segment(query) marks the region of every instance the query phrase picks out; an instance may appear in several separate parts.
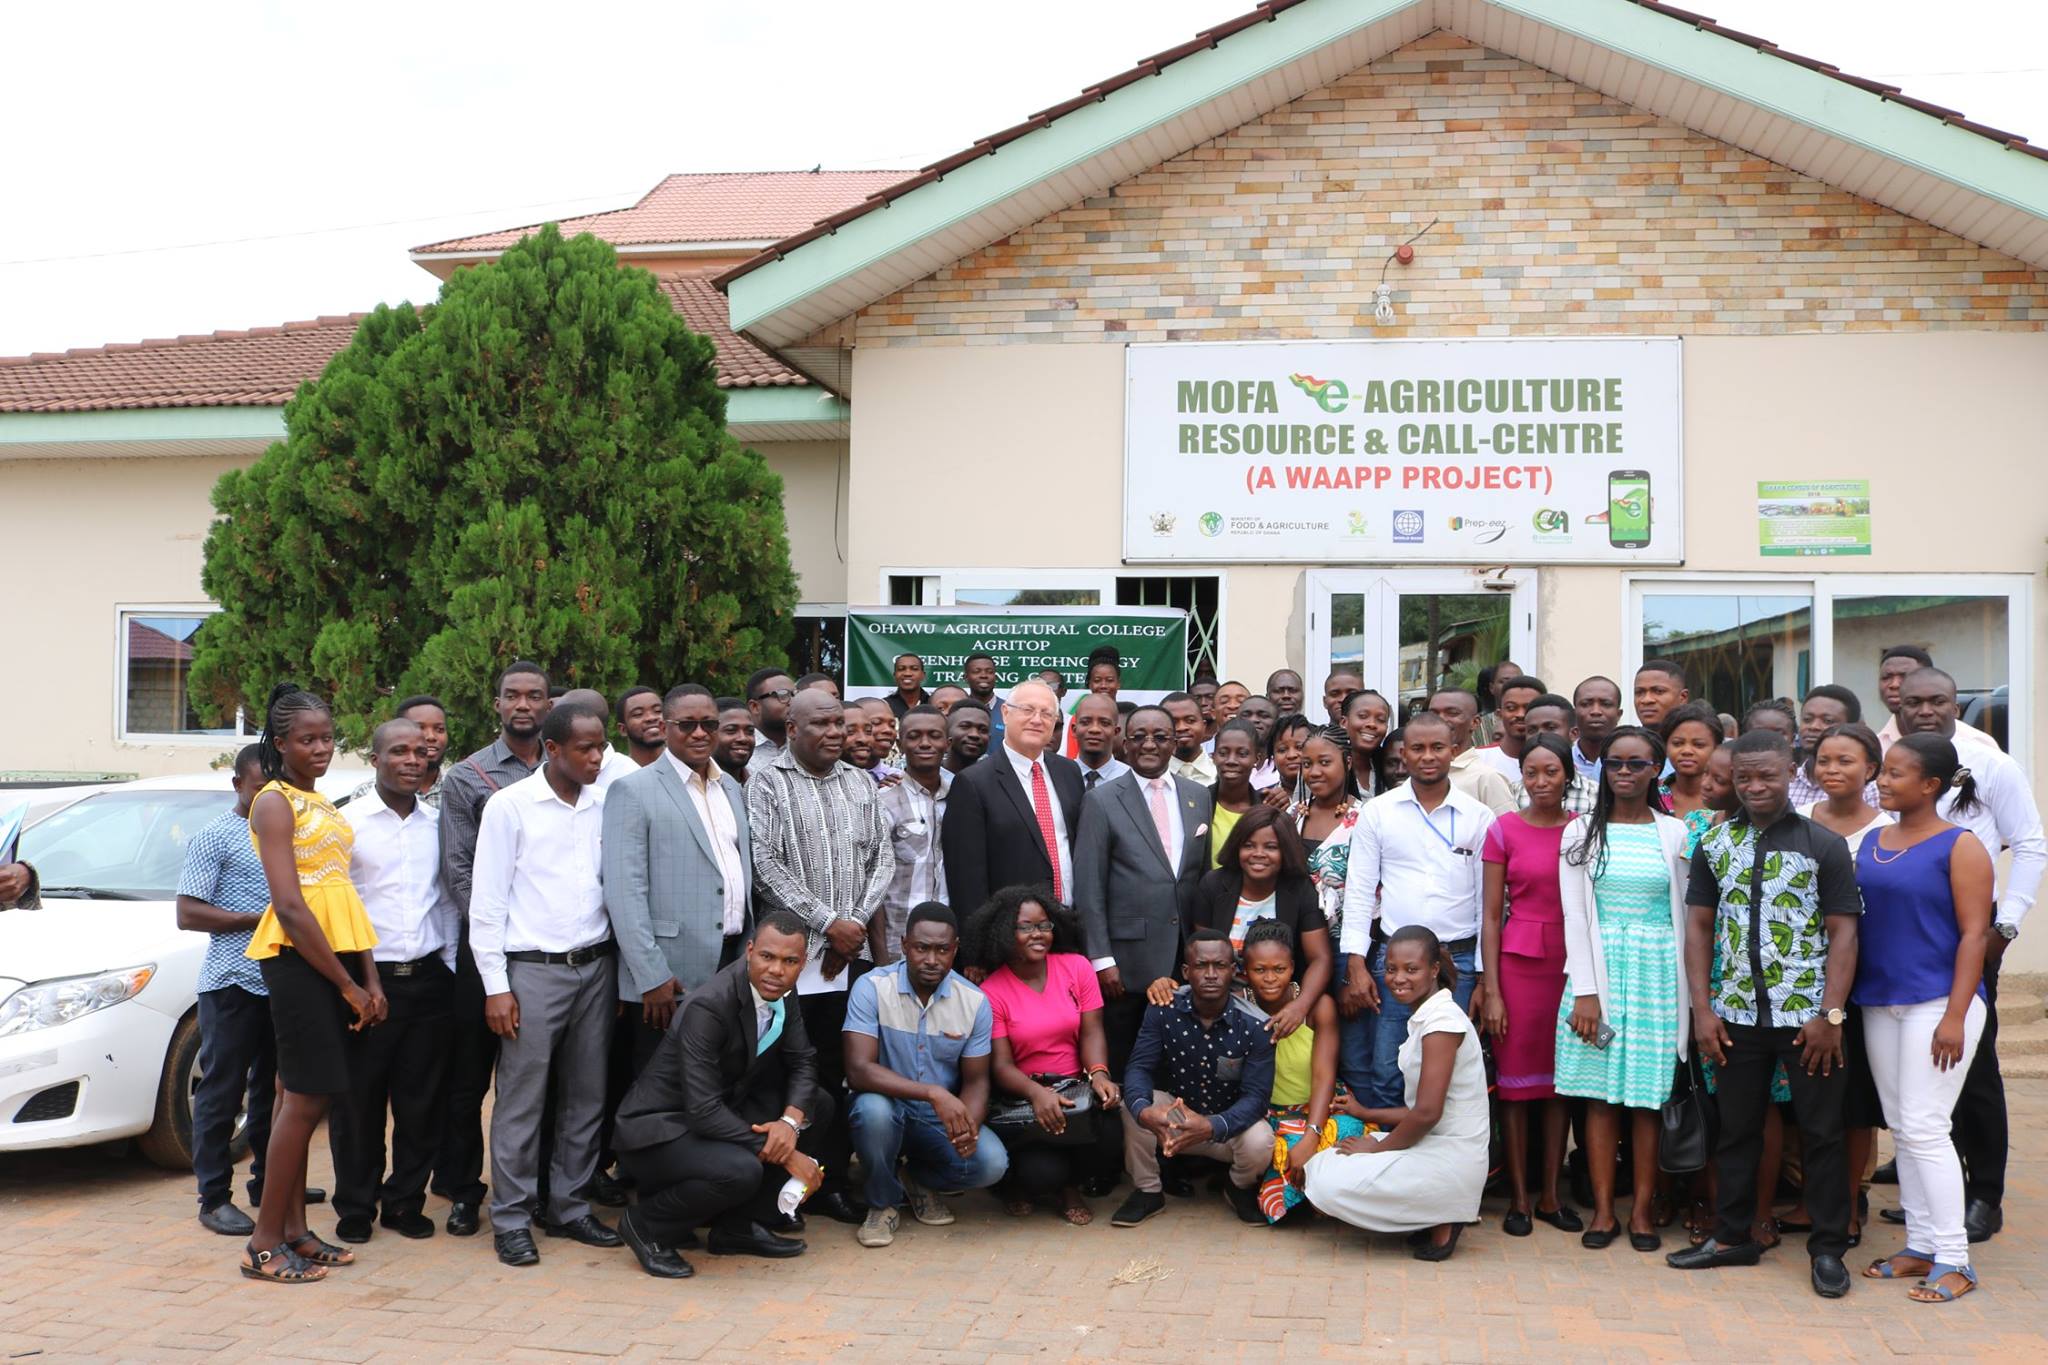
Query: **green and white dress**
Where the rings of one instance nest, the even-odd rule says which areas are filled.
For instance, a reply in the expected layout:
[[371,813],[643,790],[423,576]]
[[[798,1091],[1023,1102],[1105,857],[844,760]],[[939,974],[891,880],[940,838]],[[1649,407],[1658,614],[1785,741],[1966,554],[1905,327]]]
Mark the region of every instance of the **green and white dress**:
[[1603,1019],[1616,1035],[1604,1052],[1583,1042],[1568,1024],[1575,999],[1568,992],[1561,1003],[1557,1027],[1555,1089],[1559,1095],[1589,1098],[1633,1108],[1657,1109],[1669,1098],[1680,1041],[1673,1004],[1677,991],[1679,946],[1675,935],[1671,899],[1671,868],[1657,824],[1608,824],[1605,862],[1592,881],[1607,981]]

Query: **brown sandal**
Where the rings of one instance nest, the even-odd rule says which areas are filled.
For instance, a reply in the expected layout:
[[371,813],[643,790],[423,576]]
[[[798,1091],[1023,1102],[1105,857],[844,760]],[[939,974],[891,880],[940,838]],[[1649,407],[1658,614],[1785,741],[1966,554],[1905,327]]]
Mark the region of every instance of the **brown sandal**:
[[285,1243],[266,1251],[259,1251],[253,1245],[245,1246],[240,1272],[244,1277],[284,1284],[302,1284],[326,1279],[328,1272],[324,1267],[312,1265]]
[[352,1250],[328,1243],[309,1230],[298,1238],[287,1244],[300,1258],[312,1265],[329,1267],[354,1265],[356,1258]]

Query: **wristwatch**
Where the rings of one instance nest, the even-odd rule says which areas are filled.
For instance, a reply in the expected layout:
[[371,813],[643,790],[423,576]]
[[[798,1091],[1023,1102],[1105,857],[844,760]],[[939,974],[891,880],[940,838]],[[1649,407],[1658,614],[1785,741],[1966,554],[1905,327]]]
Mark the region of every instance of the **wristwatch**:
[[1997,934],[2008,942],[2015,940],[2020,932],[2018,924],[1999,922],[1993,924],[1993,929]]
[[1844,1024],[1848,1016],[1846,1010],[1839,1008],[1831,1008],[1824,1012],[1825,1019],[1831,1026],[1840,1027]]
[[799,1122],[786,1114],[776,1116],[778,1120],[786,1124],[796,1133],[801,1135],[807,1125]]

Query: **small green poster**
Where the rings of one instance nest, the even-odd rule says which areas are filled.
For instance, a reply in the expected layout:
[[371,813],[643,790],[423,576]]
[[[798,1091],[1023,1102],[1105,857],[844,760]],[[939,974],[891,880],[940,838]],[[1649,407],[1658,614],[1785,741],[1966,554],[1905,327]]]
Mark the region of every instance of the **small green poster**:
[[1871,547],[1869,480],[1828,480],[1793,482],[1758,482],[1760,553],[1765,556],[1805,556],[1870,555]]

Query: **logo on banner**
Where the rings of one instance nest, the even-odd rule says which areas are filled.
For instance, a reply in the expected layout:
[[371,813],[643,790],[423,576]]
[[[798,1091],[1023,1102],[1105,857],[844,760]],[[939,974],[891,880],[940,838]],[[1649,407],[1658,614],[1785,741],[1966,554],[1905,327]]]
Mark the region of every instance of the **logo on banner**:
[[1425,518],[1421,510],[1403,509],[1394,512],[1392,521],[1393,539],[1396,544],[1418,544],[1423,542],[1425,533]]
[[1532,515],[1532,524],[1535,533],[1534,538],[1538,543],[1568,543],[1570,539],[1570,515],[1561,509],[1541,508]]
[[1454,516],[1448,519],[1449,529],[1455,532],[1471,532],[1475,543],[1490,544],[1501,540],[1507,529],[1507,521],[1498,519],[1475,519]]
[[1347,521],[1346,534],[1351,537],[1365,537],[1370,535],[1365,514],[1359,511],[1354,510],[1347,513]]
[[1291,382],[1299,388],[1326,413],[1336,414],[1344,411],[1349,395],[1348,387],[1343,380],[1322,380],[1306,374],[1297,373],[1289,376]]
[[1153,514],[1150,519],[1151,528],[1156,536],[1170,536],[1176,525],[1176,515],[1170,512],[1158,512]]
[[1203,514],[1199,519],[1198,525],[1201,532],[1204,536],[1212,538],[1219,536],[1225,528],[1224,516],[1217,512],[1211,511]]

